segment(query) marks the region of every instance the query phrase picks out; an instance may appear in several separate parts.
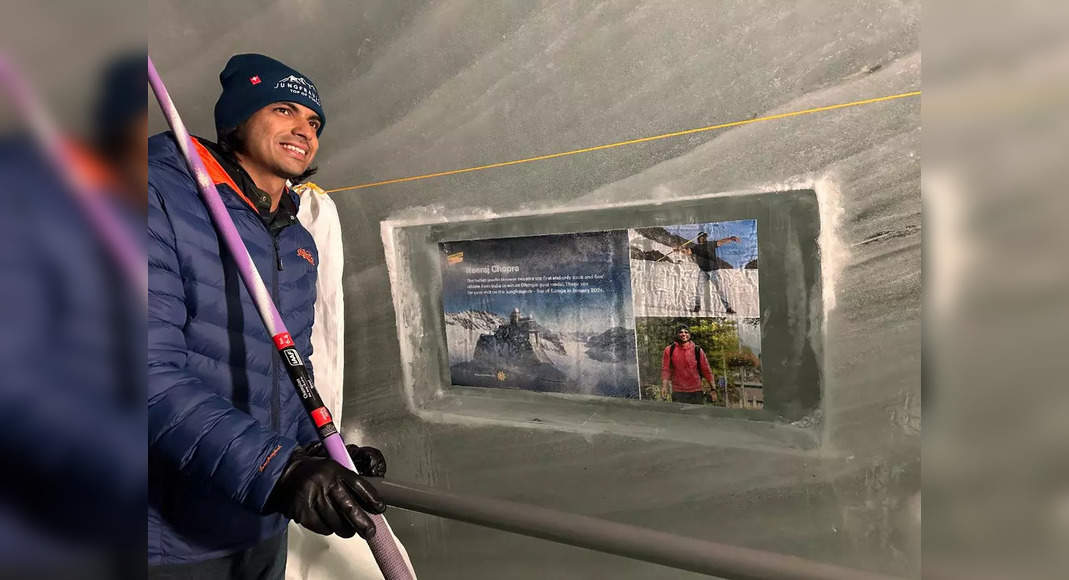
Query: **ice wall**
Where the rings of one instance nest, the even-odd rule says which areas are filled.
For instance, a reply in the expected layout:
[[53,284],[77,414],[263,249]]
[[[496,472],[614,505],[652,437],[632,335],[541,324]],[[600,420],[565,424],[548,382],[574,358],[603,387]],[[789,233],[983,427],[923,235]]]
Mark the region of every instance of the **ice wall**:
[[[919,575],[920,273],[920,100],[912,98],[761,123],[521,165],[336,194],[346,242],[346,425],[386,451],[394,477],[467,493],[507,498],[673,532],[906,576]],[[269,51],[317,80],[328,115],[316,181],[328,188],[534,156],[638,137],[916,90],[921,86],[917,1],[709,2],[703,0],[584,2],[362,2],[321,1],[259,4],[153,1],[152,54],[194,132],[210,136],[217,74],[231,53]],[[569,420],[583,428],[561,429],[534,413],[524,423],[452,420],[450,412],[415,413],[403,377],[406,360],[435,353],[403,350],[398,339],[414,312],[396,311],[389,278],[380,221],[430,221],[522,211],[545,212],[724,193],[811,188],[819,200],[822,291],[809,310],[821,311],[821,412],[796,423],[808,442],[739,432],[721,440],[696,427],[686,437],[664,438],[655,420],[629,434],[613,428],[620,418],[598,404]],[[391,518],[423,578],[688,578],[694,575],[394,509]]]

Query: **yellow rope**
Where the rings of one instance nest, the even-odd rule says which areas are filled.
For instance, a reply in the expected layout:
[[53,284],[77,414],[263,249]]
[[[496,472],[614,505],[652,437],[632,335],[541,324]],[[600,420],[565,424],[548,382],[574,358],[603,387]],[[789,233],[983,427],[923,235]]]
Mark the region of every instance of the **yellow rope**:
[[766,121],[774,120],[827,111],[870,104],[921,95],[921,90],[832,105],[744,120],[707,126],[703,127],[622,141],[613,143],[497,163],[408,177],[391,179],[326,190],[327,194],[427,179],[472,172],[557,158],[669,138]]

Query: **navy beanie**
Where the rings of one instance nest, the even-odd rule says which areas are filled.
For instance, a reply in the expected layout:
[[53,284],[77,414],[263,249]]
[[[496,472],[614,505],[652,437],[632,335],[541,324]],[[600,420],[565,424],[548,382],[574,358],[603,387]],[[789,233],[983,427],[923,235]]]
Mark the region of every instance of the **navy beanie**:
[[233,128],[246,120],[255,112],[271,103],[287,101],[303,105],[316,112],[322,121],[316,135],[321,134],[325,123],[325,116],[316,86],[308,79],[295,70],[276,60],[260,54],[242,54],[231,57],[219,77],[223,90],[215,106],[214,114],[217,132]]

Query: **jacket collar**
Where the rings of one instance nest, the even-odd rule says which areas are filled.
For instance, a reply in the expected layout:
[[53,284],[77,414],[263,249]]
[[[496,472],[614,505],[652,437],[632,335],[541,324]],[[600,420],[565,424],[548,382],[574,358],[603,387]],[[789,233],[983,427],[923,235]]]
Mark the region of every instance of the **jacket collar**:
[[297,218],[298,204],[296,195],[288,186],[281,198],[277,210],[272,214],[270,210],[270,196],[255,185],[253,180],[232,155],[225,152],[217,144],[195,137],[193,140],[199,154],[214,182],[218,185],[228,185],[248,207],[255,211],[272,234],[276,234],[284,228],[296,222]]

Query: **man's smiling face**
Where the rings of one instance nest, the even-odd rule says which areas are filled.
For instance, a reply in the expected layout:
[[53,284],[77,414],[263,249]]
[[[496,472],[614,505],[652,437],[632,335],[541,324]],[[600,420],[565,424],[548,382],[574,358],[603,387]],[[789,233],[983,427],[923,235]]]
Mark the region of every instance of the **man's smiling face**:
[[250,116],[244,127],[244,150],[241,156],[243,164],[250,163],[260,170],[288,180],[304,173],[312,162],[318,149],[317,131],[322,123],[319,117],[311,108],[292,102],[276,102],[262,108]]

